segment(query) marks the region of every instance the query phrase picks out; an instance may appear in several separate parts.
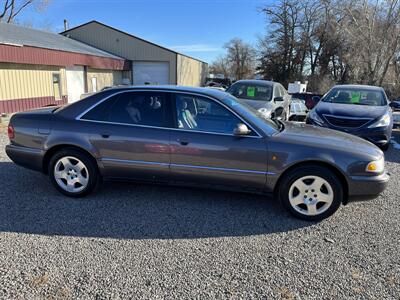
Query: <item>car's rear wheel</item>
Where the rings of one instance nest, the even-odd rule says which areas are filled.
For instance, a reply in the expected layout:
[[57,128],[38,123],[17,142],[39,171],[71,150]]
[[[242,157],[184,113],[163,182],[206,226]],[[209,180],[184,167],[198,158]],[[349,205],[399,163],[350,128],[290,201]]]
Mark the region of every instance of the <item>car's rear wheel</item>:
[[280,186],[280,199],[286,210],[296,217],[306,220],[313,221],[321,220],[330,216],[337,211],[341,204],[343,199],[343,188],[341,182],[335,174],[327,168],[318,166],[304,166],[293,170],[286,175],[283,179]]
[[83,152],[72,148],[67,148],[56,153],[51,159],[49,165],[49,176],[55,188],[65,195],[72,197],[82,197],[92,192],[98,184],[99,180],[99,176],[96,164],[90,156]]

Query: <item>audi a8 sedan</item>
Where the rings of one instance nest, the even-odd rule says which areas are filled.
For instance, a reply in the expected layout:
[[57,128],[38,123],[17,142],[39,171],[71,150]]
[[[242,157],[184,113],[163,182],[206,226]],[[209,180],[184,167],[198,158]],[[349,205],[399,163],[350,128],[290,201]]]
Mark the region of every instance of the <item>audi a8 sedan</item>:
[[382,151],[367,141],[345,133],[303,124],[292,124],[265,117],[246,103],[225,92],[203,88],[188,88],[172,86],[115,87],[98,93],[64,107],[39,109],[15,114],[10,120],[8,131],[10,142],[6,147],[7,154],[17,164],[47,174],[55,188],[65,195],[73,197],[81,197],[89,194],[104,180],[129,180],[221,189],[272,195],[294,216],[308,220],[320,220],[333,214],[340,206],[353,199],[368,199],[376,197],[383,191],[389,179],[384,167],[384,157]]
[[393,123],[392,110],[390,106],[386,95],[383,89],[379,87],[360,85],[340,85],[332,88],[309,114],[306,122],[318,126],[325,127],[345,132],[359,136],[373,143],[378,146],[383,150],[387,150],[390,144]]

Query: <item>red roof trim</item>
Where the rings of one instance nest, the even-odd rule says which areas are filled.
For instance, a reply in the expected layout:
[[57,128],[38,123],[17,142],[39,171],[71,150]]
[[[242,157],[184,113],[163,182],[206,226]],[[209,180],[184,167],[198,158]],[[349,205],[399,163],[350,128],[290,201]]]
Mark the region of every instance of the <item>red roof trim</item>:
[[34,47],[30,46],[19,46],[0,44],[0,62],[4,62],[26,64],[60,66],[66,66],[81,65],[99,69],[122,70],[130,70],[130,65],[128,60],[109,58],[104,57],[78,53]]

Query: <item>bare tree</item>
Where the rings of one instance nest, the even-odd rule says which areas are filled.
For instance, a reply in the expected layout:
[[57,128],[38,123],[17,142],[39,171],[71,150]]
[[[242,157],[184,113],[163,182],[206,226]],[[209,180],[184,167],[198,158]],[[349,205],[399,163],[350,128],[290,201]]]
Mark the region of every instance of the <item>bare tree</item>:
[[267,15],[267,32],[265,36],[260,42],[261,53],[260,70],[264,77],[285,83],[289,81],[307,79],[313,87],[326,86],[329,82],[354,83],[363,83],[375,85],[392,84],[398,80],[387,80],[388,71],[393,78],[400,54],[400,0],[312,0],[308,1],[278,0],[261,9]]
[[214,60],[210,66],[210,72],[214,74],[223,74],[224,78],[228,78],[233,76],[232,75],[229,62],[226,56],[224,56],[220,55],[215,61]]
[[[261,53],[261,65],[260,70],[264,77],[268,78],[272,76],[276,80],[286,83],[298,75],[302,71],[301,63],[305,62],[304,49],[299,43],[300,37],[300,30],[301,22],[300,18],[301,6],[298,1],[292,0],[280,0],[275,4],[264,7],[261,11],[265,13],[269,26],[269,31],[265,37],[260,41]],[[275,61],[276,65],[273,69],[274,74],[271,73],[271,66]]]
[[339,23],[339,27],[342,35],[346,37],[345,43],[348,47],[347,59],[346,63],[350,66],[355,80],[364,83],[375,85],[382,85],[389,67],[395,56],[400,50],[400,4],[399,0],[386,0],[373,2],[366,0],[358,0],[346,1],[342,0],[337,7],[338,13],[343,15],[343,19]]
[[16,18],[22,12],[27,8],[33,6],[37,10],[43,10],[48,4],[50,0],[0,0],[0,22],[12,23]]
[[238,80],[248,78],[254,76],[255,70],[255,66],[256,52],[254,48],[250,45],[246,43],[242,40],[238,38],[235,38],[226,43],[224,47],[227,51],[226,59],[230,66],[232,73],[237,81]]

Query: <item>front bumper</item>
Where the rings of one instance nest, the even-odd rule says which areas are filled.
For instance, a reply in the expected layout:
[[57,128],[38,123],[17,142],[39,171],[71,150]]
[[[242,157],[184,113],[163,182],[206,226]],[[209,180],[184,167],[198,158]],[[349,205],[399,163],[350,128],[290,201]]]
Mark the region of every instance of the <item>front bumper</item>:
[[344,132],[354,135],[358,136],[378,146],[383,146],[390,142],[391,135],[392,131],[392,126],[385,127],[369,128],[364,127],[355,129],[332,126],[329,124],[324,123],[322,126],[314,122],[313,119],[307,118],[306,123],[317,126],[322,127],[328,128]]
[[21,166],[37,171],[43,171],[43,163],[44,151],[38,149],[18,146],[10,144],[6,146],[6,153],[11,160],[15,163]]
[[367,200],[377,198],[386,188],[390,179],[389,173],[385,173],[375,176],[350,176],[348,180],[349,196],[349,201],[358,200]]

